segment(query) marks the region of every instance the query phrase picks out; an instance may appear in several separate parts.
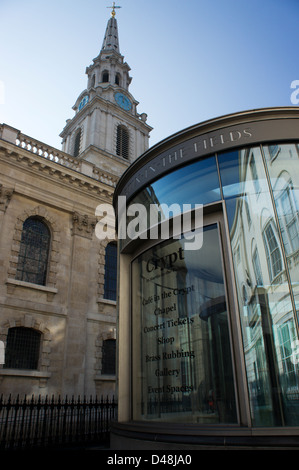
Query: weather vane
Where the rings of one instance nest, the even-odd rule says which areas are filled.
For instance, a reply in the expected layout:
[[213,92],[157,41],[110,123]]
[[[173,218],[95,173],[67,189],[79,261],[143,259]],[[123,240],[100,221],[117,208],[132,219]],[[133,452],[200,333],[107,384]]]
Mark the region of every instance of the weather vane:
[[117,6],[116,7],[115,2],[113,2],[113,6],[110,6],[106,8],[110,8],[112,9],[111,16],[114,18],[116,14],[115,12],[115,8],[121,8],[121,6]]

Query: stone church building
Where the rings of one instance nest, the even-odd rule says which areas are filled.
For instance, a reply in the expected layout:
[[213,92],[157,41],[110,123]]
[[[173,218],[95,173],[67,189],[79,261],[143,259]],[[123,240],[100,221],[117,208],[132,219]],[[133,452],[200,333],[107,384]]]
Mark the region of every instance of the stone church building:
[[73,107],[75,116],[68,120],[60,135],[62,139],[62,150],[55,149],[27,135],[7,124],[0,125],[0,344],[5,353],[0,365],[0,395],[25,395],[112,395],[115,391],[116,299],[116,241],[98,239],[95,234],[96,208],[100,203],[111,203],[115,186],[119,178],[129,165],[147,149],[150,130],[146,114],[138,114],[136,99],[129,93],[130,69],[120,52],[114,7],[106,29],[102,47],[99,54],[86,69],[87,87],[78,97]]

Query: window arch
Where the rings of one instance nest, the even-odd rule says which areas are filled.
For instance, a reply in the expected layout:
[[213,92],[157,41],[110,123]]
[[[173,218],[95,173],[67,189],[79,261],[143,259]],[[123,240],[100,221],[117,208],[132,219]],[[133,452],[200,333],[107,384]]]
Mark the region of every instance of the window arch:
[[19,327],[11,327],[8,331],[6,346],[4,368],[26,369],[35,370],[38,368],[39,358],[40,353],[41,333],[33,328]]
[[112,242],[106,246],[105,255],[105,266],[104,289],[104,298],[110,300],[116,300],[116,294],[117,272],[117,247],[116,243]]
[[24,221],[20,245],[16,275],[16,279],[40,285],[45,285],[46,281],[47,273],[50,244],[50,232],[48,227],[39,217],[29,217]]
[[116,340],[114,339],[107,339],[103,341],[102,354],[102,374],[111,375],[115,375],[116,367]]
[[81,129],[79,129],[76,134],[75,136],[74,149],[74,154],[73,152],[74,157],[76,157],[78,156],[80,152],[81,134]]
[[117,134],[116,151],[117,155],[127,159],[129,158],[129,133],[127,128],[121,125],[118,125],[117,130]]

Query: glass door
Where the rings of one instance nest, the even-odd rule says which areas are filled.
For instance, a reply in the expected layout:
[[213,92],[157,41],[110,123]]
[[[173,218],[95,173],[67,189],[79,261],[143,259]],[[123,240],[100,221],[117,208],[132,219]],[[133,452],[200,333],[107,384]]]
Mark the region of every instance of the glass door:
[[186,238],[166,240],[152,246],[134,259],[132,263],[132,386],[133,390],[132,411],[132,419],[137,420],[206,424],[237,423],[237,417],[228,312],[228,302],[226,290],[220,227],[219,221],[213,217],[213,221],[205,224],[203,228],[196,229],[202,233],[202,245],[196,249],[189,249]]

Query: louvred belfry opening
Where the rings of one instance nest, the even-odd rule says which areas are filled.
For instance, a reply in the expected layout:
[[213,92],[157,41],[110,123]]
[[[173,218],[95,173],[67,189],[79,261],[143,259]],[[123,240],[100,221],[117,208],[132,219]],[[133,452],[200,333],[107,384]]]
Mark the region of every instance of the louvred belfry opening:
[[117,155],[127,159],[129,158],[129,133],[127,129],[123,126],[119,125],[117,128],[117,142],[116,149]]

